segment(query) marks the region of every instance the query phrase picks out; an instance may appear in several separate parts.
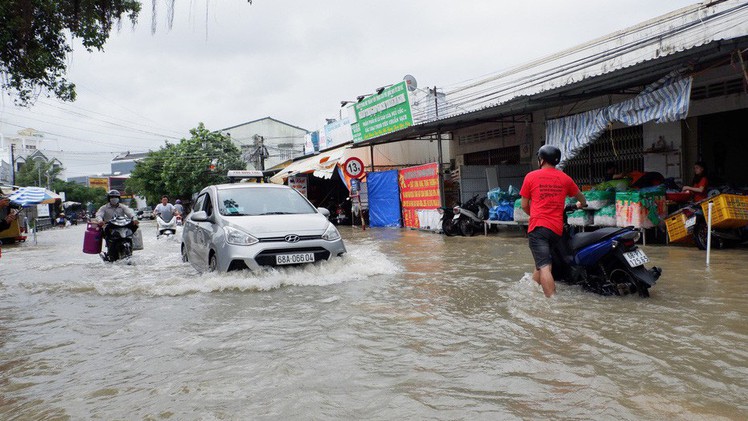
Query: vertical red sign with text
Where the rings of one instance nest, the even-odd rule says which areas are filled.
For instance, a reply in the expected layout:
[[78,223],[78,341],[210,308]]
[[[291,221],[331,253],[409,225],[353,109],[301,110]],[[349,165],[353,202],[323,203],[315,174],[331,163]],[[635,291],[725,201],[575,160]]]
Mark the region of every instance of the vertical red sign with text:
[[405,227],[418,228],[420,226],[416,210],[425,209],[432,210],[437,209],[440,205],[439,182],[438,167],[437,162],[399,170],[399,181],[402,211],[403,213],[403,224]]

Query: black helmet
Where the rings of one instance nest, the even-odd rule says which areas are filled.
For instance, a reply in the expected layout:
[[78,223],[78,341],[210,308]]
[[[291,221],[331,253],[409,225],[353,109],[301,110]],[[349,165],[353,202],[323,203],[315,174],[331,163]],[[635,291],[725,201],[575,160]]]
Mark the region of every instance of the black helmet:
[[117,197],[117,198],[121,197],[120,191],[112,189],[114,190],[110,190],[107,194],[107,198]]
[[544,145],[538,150],[537,155],[538,158],[554,166],[556,166],[560,162],[561,158],[561,151],[557,147],[549,145]]

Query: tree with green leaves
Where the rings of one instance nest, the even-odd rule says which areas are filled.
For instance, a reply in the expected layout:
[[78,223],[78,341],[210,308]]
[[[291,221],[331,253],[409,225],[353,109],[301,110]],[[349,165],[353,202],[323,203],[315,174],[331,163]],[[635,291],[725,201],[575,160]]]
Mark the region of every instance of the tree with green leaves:
[[[16,101],[19,105],[31,106],[41,92],[47,92],[64,101],[74,101],[76,96],[75,84],[66,79],[67,66],[72,49],[71,41],[77,38],[88,52],[102,50],[114,27],[119,27],[123,20],[129,20],[135,26],[142,4],[141,0],[0,0],[0,89],[18,93]],[[175,0],[166,0],[167,12],[167,26],[171,28],[174,16]],[[155,33],[158,0],[151,0],[152,18],[151,31]]]
[[229,137],[217,132],[210,132],[202,122],[197,127],[190,130],[191,138],[183,139],[177,144],[169,144],[157,151],[150,153],[148,157],[137,163],[127,182],[127,190],[139,195],[144,195],[149,203],[157,203],[164,194],[172,198],[188,199],[196,192],[208,185],[221,183],[229,181],[226,175],[228,170],[246,169],[246,164],[241,158],[241,152],[231,141]]
[[97,208],[106,203],[107,199],[106,197],[107,191],[102,188],[93,188],[69,181],[56,180],[51,186],[53,191],[60,192],[65,192],[66,201],[80,202],[83,206],[90,202]]
[[44,159],[31,159],[23,164],[20,169],[15,175],[15,184],[21,186],[35,186],[49,188],[54,181],[59,180],[59,176],[65,168],[53,165],[53,162],[42,160]]
[[133,0],[2,0],[0,4],[0,85],[4,90],[15,91],[18,95],[17,103],[28,106],[43,91],[51,92],[61,100],[70,101],[75,100],[75,85],[66,79],[68,55],[72,50],[70,43],[71,38],[79,39],[87,51],[102,50],[113,27],[126,17],[135,25],[141,5],[139,1]]

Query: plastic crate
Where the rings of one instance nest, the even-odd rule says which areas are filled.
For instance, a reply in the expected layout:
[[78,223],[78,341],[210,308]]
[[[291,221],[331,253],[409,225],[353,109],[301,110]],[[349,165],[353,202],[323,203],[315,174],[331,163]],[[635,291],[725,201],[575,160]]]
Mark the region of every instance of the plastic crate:
[[701,204],[705,219],[708,218],[708,204],[711,200],[714,203],[712,211],[712,226],[716,228],[736,228],[748,225],[748,196],[729,194],[720,194],[708,200],[704,200]]
[[679,213],[669,216],[665,220],[669,241],[672,243],[688,242],[692,240],[692,235],[686,227],[687,216],[681,212],[677,212]]

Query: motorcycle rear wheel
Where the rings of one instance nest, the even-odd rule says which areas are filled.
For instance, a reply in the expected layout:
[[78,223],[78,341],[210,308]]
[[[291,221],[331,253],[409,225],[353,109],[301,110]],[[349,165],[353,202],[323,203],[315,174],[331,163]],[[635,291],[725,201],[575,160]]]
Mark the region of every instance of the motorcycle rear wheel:
[[474,235],[475,232],[475,228],[470,220],[466,219],[461,219],[459,222],[459,227],[460,233],[464,236],[470,237]]
[[[693,231],[693,235],[694,241],[697,247],[701,250],[706,250],[707,246],[708,227],[705,221],[699,220],[694,227]],[[712,242],[711,246],[716,249],[721,249],[726,248],[727,242],[723,239],[712,235]]]

